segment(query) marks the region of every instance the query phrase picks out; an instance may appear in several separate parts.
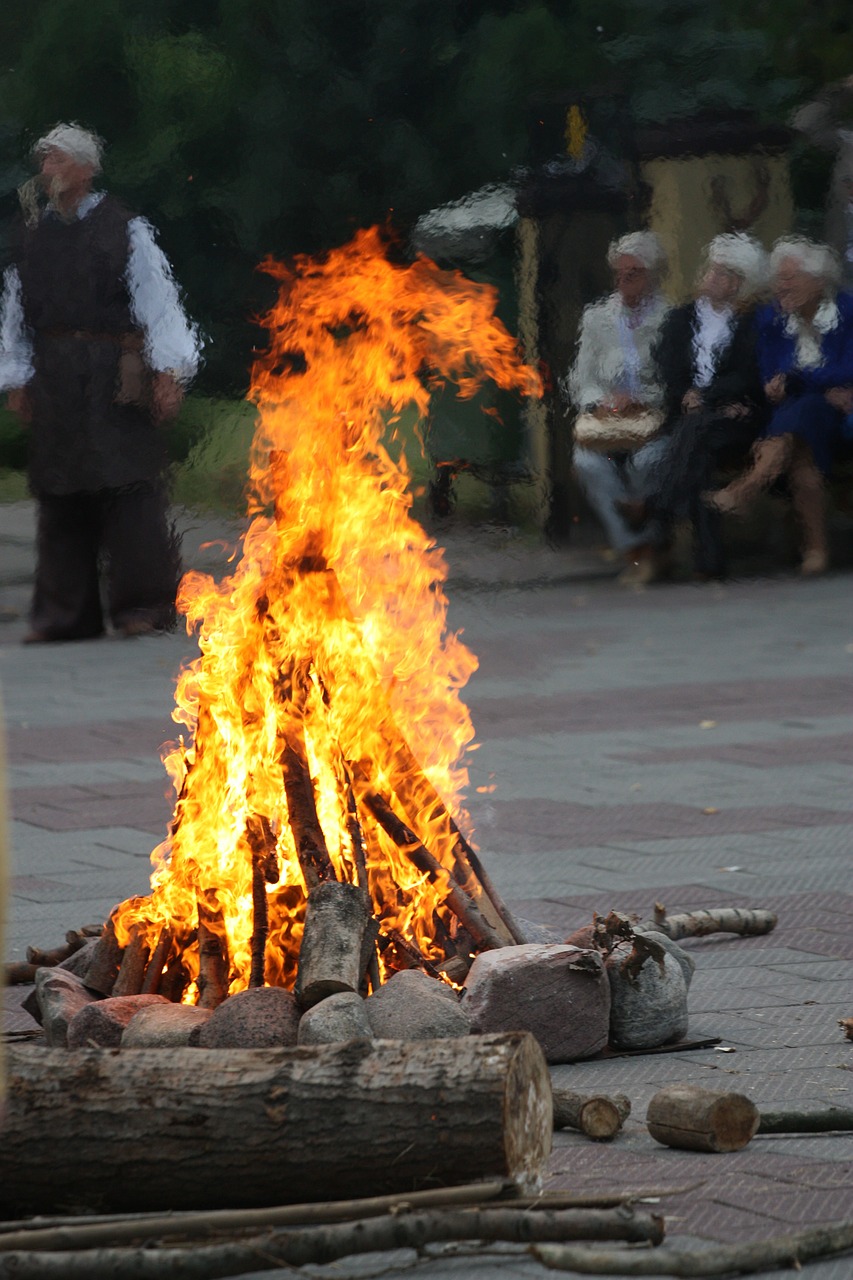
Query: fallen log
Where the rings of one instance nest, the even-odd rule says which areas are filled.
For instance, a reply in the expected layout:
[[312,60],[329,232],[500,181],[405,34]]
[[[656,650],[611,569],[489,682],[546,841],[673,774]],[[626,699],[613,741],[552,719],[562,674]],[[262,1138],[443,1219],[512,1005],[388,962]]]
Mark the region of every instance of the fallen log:
[[3,981],[6,986],[32,984],[35,980],[35,976],[38,966],[28,962],[7,962],[4,966],[4,972]]
[[0,1160],[0,1212],[47,1213],[72,1207],[95,1212],[256,1206],[306,1200],[409,1191],[426,1182],[465,1183],[477,1178],[506,1177],[522,1180],[538,1177],[551,1146],[553,1110],[548,1069],[536,1040],[526,1032],[421,1042],[377,1041],[275,1050],[134,1050],[131,1071],[126,1054],[88,1049],[73,1053],[25,1048],[10,1052],[9,1094]]
[[644,923],[643,928],[654,929],[664,933],[674,941],[689,937],[702,937],[718,932],[734,933],[743,936],[759,936],[771,932],[776,926],[778,919],[775,913],[761,909],[722,908],[714,910],[703,910],[668,916],[663,905],[656,903],[653,919]]
[[240,1242],[170,1249],[103,1249],[78,1252],[7,1253],[0,1265],[20,1280],[148,1280],[210,1280],[280,1267],[327,1264],[346,1256],[401,1249],[419,1249],[430,1243],[470,1240],[524,1243],[539,1240],[621,1240],[631,1243],[659,1244],[663,1237],[662,1218],[622,1209],[615,1211],[540,1210],[535,1212],[510,1208],[488,1208],[393,1214],[369,1220],[293,1230],[275,1230]]
[[651,1136],[660,1143],[675,1148],[714,1153],[736,1151],[747,1145],[756,1132],[759,1122],[758,1107],[742,1093],[705,1090],[694,1085],[677,1084],[666,1087],[655,1094],[648,1104],[646,1123]]
[[758,1134],[815,1133],[853,1130],[853,1109],[832,1107],[824,1110],[808,1112],[792,1111],[781,1112],[761,1111],[758,1129]]
[[600,1251],[578,1247],[551,1245],[534,1246],[532,1253],[545,1265],[556,1270],[600,1275],[702,1277],[761,1272],[786,1267],[801,1269],[803,1263],[853,1249],[853,1221],[834,1225],[812,1228],[796,1233],[743,1244],[713,1245],[698,1250],[678,1249],[666,1246],[652,1252],[627,1250]]
[[631,1110],[631,1103],[625,1095],[588,1095],[565,1089],[555,1088],[553,1092],[554,1112],[554,1128],[572,1127],[595,1140],[608,1140],[613,1138],[621,1129]]

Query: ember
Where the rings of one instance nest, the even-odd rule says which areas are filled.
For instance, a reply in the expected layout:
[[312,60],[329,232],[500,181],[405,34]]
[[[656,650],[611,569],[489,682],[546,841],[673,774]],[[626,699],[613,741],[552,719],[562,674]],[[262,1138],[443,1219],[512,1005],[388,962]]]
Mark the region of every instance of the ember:
[[420,258],[410,265],[391,265],[375,229],[320,261],[300,259],[292,271],[270,261],[264,268],[281,283],[279,303],[266,320],[271,342],[254,370],[251,396],[260,410],[249,470],[249,525],[234,574],[219,583],[199,573],[185,576],[179,603],[190,629],[197,627],[201,654],[178,678],[174,719],[189,731],[164,759],[178,795],[168,838],[153,853],[152,894],[123,903],[112,913],[116,944],[147,990],[210,1007],[247,985],[295,986],[308,893],[333,881],[366,903],[355,936],[375,985],[392,971],[415,964],[464,976],[471,953],[521,940],[461,828],[469,825],[459,802],[467,779],[463,758],[474,732],[460,693],[477,661],[447,626],[444,557],[411,515],[410,472],[385,443],[405,408],[427,415],[431,387],[449,379],[470,397],[486,377],[525,394],[537,391],[537,377],[519,361],[515,342],[494,316],[494,292]]

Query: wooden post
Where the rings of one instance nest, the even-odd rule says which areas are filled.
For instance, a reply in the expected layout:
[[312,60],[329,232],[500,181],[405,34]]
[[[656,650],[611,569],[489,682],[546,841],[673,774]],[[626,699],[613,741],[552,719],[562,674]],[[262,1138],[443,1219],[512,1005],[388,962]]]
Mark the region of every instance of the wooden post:
[[369,957],[364,955],[363,939],[370,916],[370,905],[367,890],[352,884],[330,881],[319,885],[309,893],[304,930],[301,944],[295,993],[303,1009],[307,1009],[330,995],[343,991],[358,992]]

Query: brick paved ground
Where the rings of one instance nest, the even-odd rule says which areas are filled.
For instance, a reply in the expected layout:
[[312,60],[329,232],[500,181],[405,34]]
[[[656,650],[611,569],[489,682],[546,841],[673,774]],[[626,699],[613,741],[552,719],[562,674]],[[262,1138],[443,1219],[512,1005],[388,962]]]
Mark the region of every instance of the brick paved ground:
[[[788,576],[709,587],[677,584],[626,595],[592,552],[549,552],[481,534],[450,541],[452,619],[481,661],[468,693],[481,748],[472,756],[470,808],[480,846],[498,886],[520,915],[564,931],[612,908],[648,914],[657,900],[674,910],[723,905],[764,906],[779,912],[779,929],[763,939],[711,939],[687,943],[698,963],[690,997],[690,1037],[719,1037],[728,1049],[614,1058],[555,1068],[556,1081],[578,1088],[625,1091],[635,1108],[623,1136],[609,1146],[558,1133],[546,1185],[580,1191],[646,1189],[666,1215],[670,1235],[696,1243],[760,1239],[808,1224],[853,1220],[853,1135],[757,1138],[742,1152],[717,1157],[670,1151],[652,1142],[641,1121],[654,1090],[675,1080],[740,1089],[767,1107],[853,1105],[853,1045],[843,1039],[837,1019],[853,1015],[853,958],[850,789],[853,622],[848,574],[805,583]],[[21,958],[28,943],[56,944],[67,928],[103,917],[117,900],[147,890],[148,856],[172,810],[157,747],[170,736],[173,675],[194,650],[186,636],[34,648],[19,646],[32,559],[32,512],[24,505],[0,510],[0,668],[7,718],[14,860],[6,958]],[[545,1270],[516,1250],[497,1250],[474,1259],[463,1251],[418,1259],[409,1255],[312,1270],[318,1275],[542,1277]],[[216,525],[190,521],[186,544],[191,563],[214,568],[223,564]],[[850,1277],[850,1258],[808,1266],[814,1280]],[[7,993],[6,1028],[27,1026],[17,992]]]

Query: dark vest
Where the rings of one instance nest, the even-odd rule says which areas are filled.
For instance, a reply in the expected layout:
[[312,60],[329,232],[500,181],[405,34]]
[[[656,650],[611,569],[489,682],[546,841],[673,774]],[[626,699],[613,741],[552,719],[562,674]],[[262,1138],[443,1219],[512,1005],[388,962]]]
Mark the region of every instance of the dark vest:
[[23,316],[32,336],[35,372],[31,385],[33,421],[30,433],[30,481],[35,492],[62,494],[119,488],[152,478],[163,468],[163,449],[145,403],[117,403],[120,361],[128,346],[140,347],[142,335],[135,330],[126,280],[129,246],[128,225],[133,215],[108,195],[84,218],[66,222],[48,211],[19,237],[15,260],[21,280]]

